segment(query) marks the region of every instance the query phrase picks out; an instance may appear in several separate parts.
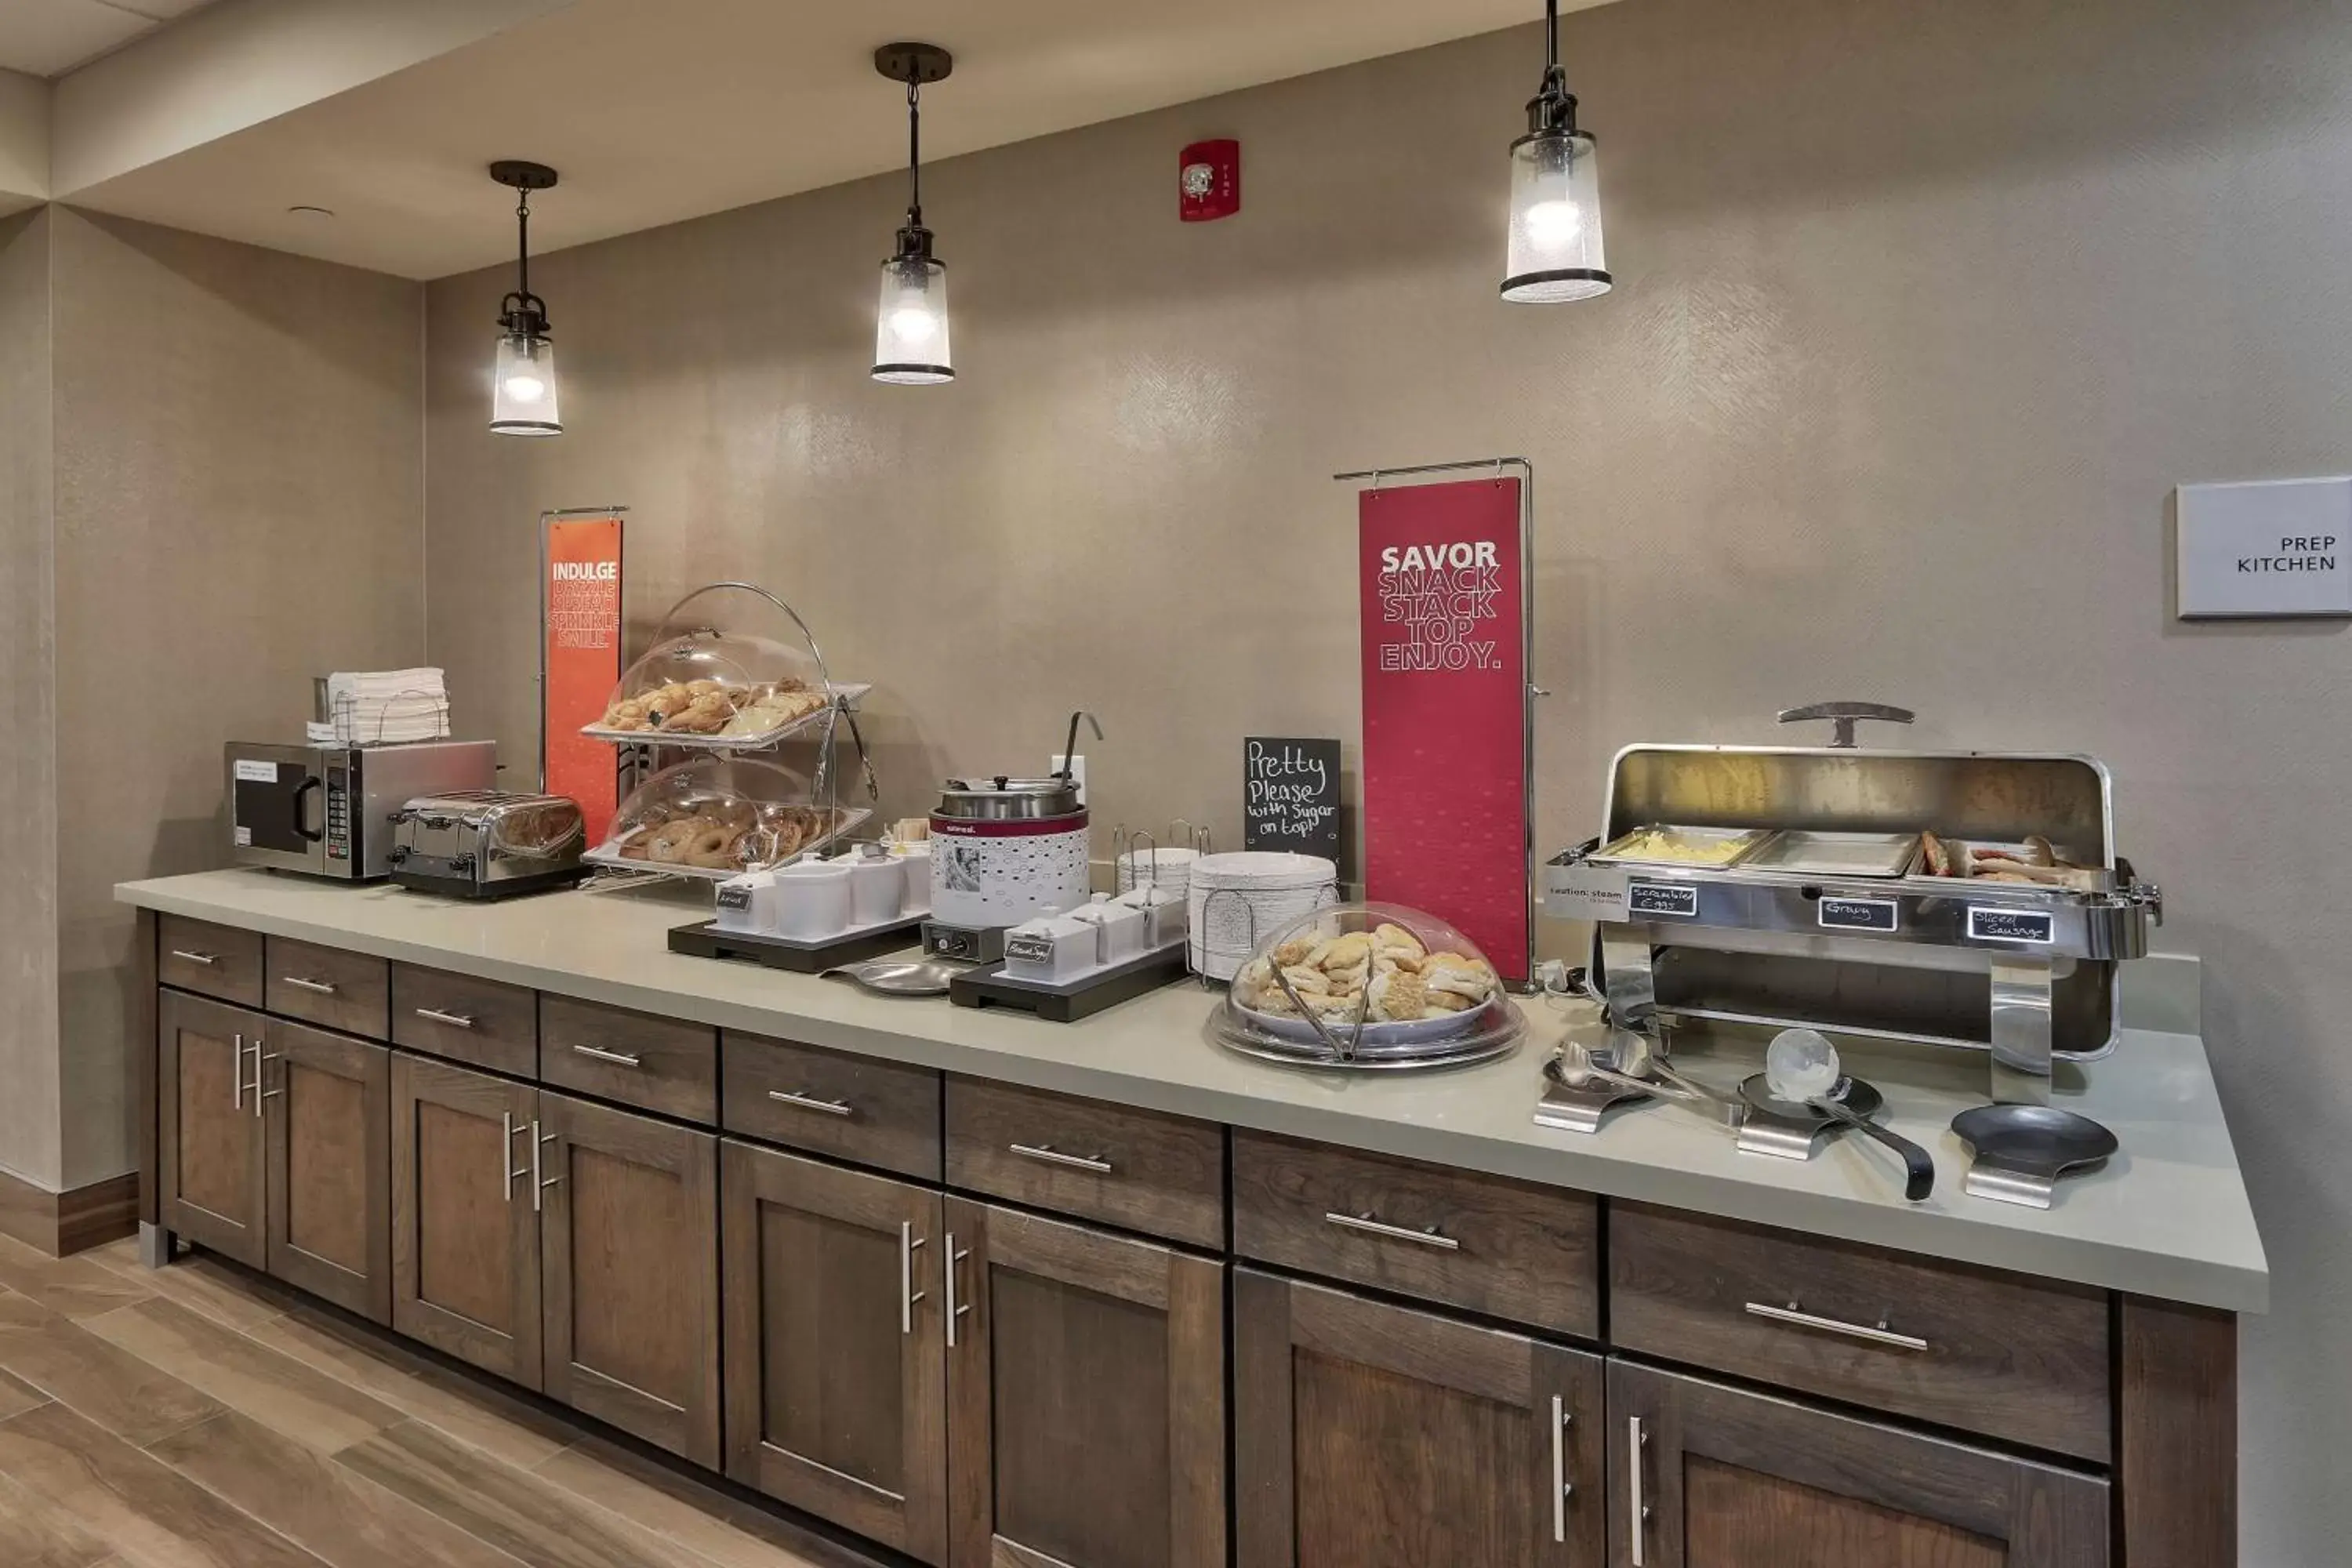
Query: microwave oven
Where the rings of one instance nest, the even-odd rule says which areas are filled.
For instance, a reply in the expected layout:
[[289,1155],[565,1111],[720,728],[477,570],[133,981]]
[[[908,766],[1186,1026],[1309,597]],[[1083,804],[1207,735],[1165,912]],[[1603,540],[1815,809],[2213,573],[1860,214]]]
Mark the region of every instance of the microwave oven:
[[495,783],[495,742],[441,741],[363,747],[230,742],[224,749],[232,856],[235,862],[351,880],[368,880],[388,876],[396,815],[410,799],[456,791],[493,789]]

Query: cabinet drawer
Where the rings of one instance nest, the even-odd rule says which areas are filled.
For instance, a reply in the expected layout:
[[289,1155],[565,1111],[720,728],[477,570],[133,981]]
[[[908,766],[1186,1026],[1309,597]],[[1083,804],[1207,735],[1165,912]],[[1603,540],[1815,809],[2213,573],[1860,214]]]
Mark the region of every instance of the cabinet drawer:
[[947,1179],[950,1184],[1209,1247],[1223,1243],[1223,1130],[1218,1125],[1040,1091],[952,1078],[947,1083]]
[[392,1038],[404,1047],[523,1078],[536,1075],[538,1052],[538,994],[530,989],[405,964],[392,966]]
[[1612,1205],[1610,1239],[1611,1338],[1617,1346],[2104,1463],[2110,1457],[2107,1299],[2094,1289],[1893,1255],[1864,1247],[1636,1205]]
[[205,994],[241,1005],[258,1008],[263,1005],[263,937],[258,933],[163,913],[157,921],[157,978],[164,984]]
[[1573,1334],[1596,1335],[1599,1324],[1598,1205],[1591,1196],[1561,1189],[1237,1130],[1234,1135],[1234,1251],[1239,1255]]
[[540,1003],[541,1079],[543,1082],[706,1124],[717,1123],[718,1044],[716,1029],[545,994]]
[[722,1125],[733,1131],[933,1182],[941,1179],[941,1074],[932,1069],[879,1061],[772,1038],[730,1032],[721,1037],[725,1067]]
[[272,936],[266,941],[265,1002],[269,1011],[327,1027],[381,1039],[387,1037],[389,1016],[389,963],[383,959]]

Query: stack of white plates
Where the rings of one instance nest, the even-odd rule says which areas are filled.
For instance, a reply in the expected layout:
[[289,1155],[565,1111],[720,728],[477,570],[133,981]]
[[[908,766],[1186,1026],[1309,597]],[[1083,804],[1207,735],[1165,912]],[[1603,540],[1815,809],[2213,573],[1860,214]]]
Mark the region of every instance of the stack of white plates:
[[1191,962],[1194,970],[1221,980],[1230,980],[1262,944],[1318,908],[1338,901],[1336,864],[1328,858],[1286,852],[1249,851],[1202,856],[1192,862],[1187,890]]
[[1200,852],[1191,847],[1175,847],[1153,849],[1140,849],[1116,857],[1116,866],[1118,892],[1131,891],[1139,880],[1156,884],[1162,891],[1180,899],[1187,895],[1192,866],[1200,858]]

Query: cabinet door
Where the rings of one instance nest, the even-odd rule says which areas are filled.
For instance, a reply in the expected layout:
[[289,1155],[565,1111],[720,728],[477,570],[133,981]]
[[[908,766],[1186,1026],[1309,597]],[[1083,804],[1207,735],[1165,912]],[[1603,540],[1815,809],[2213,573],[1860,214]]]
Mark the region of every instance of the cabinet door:
[[1483,1568],[1584,1568],[1603,1552],[1604,1376],[1600,1358],[1520,1335],[1238,1268],[1234,1281],[1237,1513],[1239,1568],[1426,1568],[1433,1564],[1479,1564]]
[[380,1046],[279,1021],[272,1023],[264,1060],[268,1207],[267,1269],[279,1279],[380,1323],[390,1322],[392,1292],[390,1260],[390,1051]]
[[1086,1227],[950,1197],[946,1203],[942,1303],[948,1323],[951,1561],[955,1568],[1208,1568],[1226,1563],[1223,1264]]
[[741,1482],[933,1564],[946,1561],[946,1368],[938,1265],[942,1199],[920,1187],[729,1141],[721,1151],[727,1474]]
[[176,992],[162,992],[158,1013],[158,1102],[162,1224],[164,1228],[257,1268],[265,1265],[267,1197],[264,1125],[258,1079],[268,1022],[263,1016]]
[[1774,1398],[1620,1362],[1608,1370],[1612,1563],[1641,1568],[1811,1568],[1825,1563],[1912,1565],[1937,1568],[2107,1568],[2109,1493],[2105,1482],[2075,1473]]
[[541,1254],[544,1284],[544,1393],[709,1468],[721,1467],[716,1136],[542,1090],[539,1097],[536,1162],[542,1197]]
[[530,1184],[529,1143],[537,1099],[532,1088],[434,1060],[397,1053],[392,1062],[392,1322],[395,1329],[459,1359],[533,1389],[541,1385],[541,1308],[538,1194]]

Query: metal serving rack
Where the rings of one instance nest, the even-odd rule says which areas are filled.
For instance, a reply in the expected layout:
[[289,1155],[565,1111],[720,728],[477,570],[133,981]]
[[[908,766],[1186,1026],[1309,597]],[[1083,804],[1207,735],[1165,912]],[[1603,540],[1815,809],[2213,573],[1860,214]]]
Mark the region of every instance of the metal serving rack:
[[[698,598],[722,592],[745,593],[765,602],[791,622],[817,667],[818,678],[830,700],[827,705],[751,745],[738,739],[668,733],[646,739],[614,731],[589,731],[616,747],[616,773],[622,798],[658,770],[662,752],[697,749],[733,755],[773,755],[788,742],[814,733],[818,756],[811,793],[821,804],[832,829],[800,847],[793,859],[846,838],[872,816],[872,804],[879,800],[878,779],[856,718],[856,706],[871,685],[836,683],[811,628],[796,609],[776,594],[749,582],[724,579],[695,588],[669,606],[647,647],[653,648],[690,631],[719,635],[713,625],[681,626],[680,614]],[[586,858],[600,868],[594,887],[635,886],[649,879],[684,876],[716,881],[729,873],[713,874],[692,868],[613,860],[592,849]],[[868,805],[844,809],[840,804],[837,729],[845,723],[854,745]]]
[[[2119,963],[2146,954],[2150,926],[2162,923],[2162,896],[2114,851],[2110,774],[2096,759],[2067,754],[1860,750],[1850,740],[1854,718],[1909,720],[1907,712],[1860,704],[1827,704],[1784,712],[1783,721],[1835,720],[1841,742],[1826,748],[1633,744],[1613,761],[1602,835],[1547,862],[1542,881],[1546,914],[1596,922],[1593,976],[1611,1023],[1659,1036],[1684,1022],[1761,1031],[1807,1025],[1837,1038],[1903,1041],[1988,1053],[1995,1101],[2046,1105],[2054,1062],[2104,1057],[2119,1037]],[[2059,847],[2075,868],[2074,887],[1933,876],[1917,860],[1922,831],[1979,847],[2038,841]],[[1624,836],[1650,826],[1760,831],[1726,864],[1666,863],[1604,853]],[[1870,837],[1915,840],[1913,852],[1864,875],[1853,870]]]

